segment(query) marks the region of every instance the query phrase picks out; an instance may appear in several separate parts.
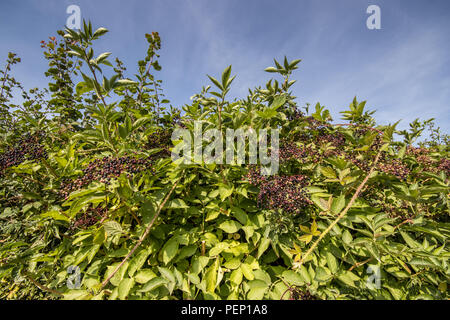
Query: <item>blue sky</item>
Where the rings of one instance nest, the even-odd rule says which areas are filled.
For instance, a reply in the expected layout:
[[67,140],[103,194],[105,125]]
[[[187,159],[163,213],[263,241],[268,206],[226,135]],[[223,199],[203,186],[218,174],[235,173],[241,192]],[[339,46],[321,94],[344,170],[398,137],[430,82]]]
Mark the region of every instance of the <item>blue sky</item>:
[[[94,28],[104,26],[111,31],[95,44],[96,53],[110,51],[126,63],[130,77],[135,73],[137,60],[144,57],[146,49],[145,32],[158,31],[162,37],[161,64],[163,68],[157,75],[163,82],[164,92],[174,106],[180,106],[190,102],[189,98],[209,83],[206,74],[219,75],[226,66],[233,64],[233,74],[237,74],[231,95],[235,97],[245,97],[247,88],[265,84],[273,75],[263,72],[264,68],[273,65],[273,57],[282,60],[285,54],[289,60],[298,58],[303,59],[293,77],[297,82],[292,89],[300,105],[319,102],[329,108],[337,120],[339,111],[347,107],[355,95],[361,100],[367,100],[367,107],[377,110],[376,117],[380,123],[390,123],[403,119],[399,127],[403,128],[416,117],[423,119],[434,117],[445,133],[450,129],[450,0],[439,1],[321,0],[272,1],[260,0],[202,0],[120,1],[2,0],[0,4],[0,55],[3,65],[9,50],[18,53],[23,62],[14,69],[16,78],[28,88],[42,86],[45,82],[46,61],[43,57],[39,43],[64,27],[68,16],[66,9],[69,4],[80,5],[83,20],[92,20]],[[370,30],[366,28],[367,8],[371,3],[381,7],[381,30]]]

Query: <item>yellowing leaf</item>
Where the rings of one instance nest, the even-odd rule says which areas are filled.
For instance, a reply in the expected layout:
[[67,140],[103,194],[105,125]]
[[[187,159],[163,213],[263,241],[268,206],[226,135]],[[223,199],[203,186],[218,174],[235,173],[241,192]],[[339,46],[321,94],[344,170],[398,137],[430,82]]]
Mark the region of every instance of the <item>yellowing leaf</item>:
[[317,224],[315,220],[314,220],[311,226],[311,233],[313,236],[317,236],[320,235],[320,231],[317,230]]
[[313,236],[310,234],[307,234],[300,236],[298,239],[301,241],[305,242],[306,244],[310,242],[312,240]]
[[308,227],[300,225],[301,232],[302,231],[306,233],[310,233],[310,229]]

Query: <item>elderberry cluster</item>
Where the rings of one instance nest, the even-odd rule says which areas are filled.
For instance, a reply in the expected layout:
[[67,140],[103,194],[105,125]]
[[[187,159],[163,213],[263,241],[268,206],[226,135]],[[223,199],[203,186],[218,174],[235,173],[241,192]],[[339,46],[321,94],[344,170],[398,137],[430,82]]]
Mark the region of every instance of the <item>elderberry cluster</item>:
[[285,212],[294,214],[299,213],[301,209],[313,203],[308,197],[304,189],[309,183],[309,177],[302,175],[278,176],[261,176],[254,167],[249,169],[248,178],[249,182],[254,185],[259,187],[258,201],[258,206],[265,209],[279,209]]
[[444,158],[440,160],[438,167],[438,171],[444,171],[444,173],[448,176],[450,176],[450,159],[446,158]]
[[318,120],[311,116],[307,117],[305,119],[311,129],[318,129],[327,127],[327,124],[323,122]]
[[401,161],[397,159],[393,159],[385,162],[379,162],[377,166],[379,170],[385,173],[393,175],[402,180],[406,180],[407,176],[411,173],[408,167]]
[[406,149],[406,153],[407,155],[418,156],[425,156],[429,154],[429,150],[425,148],[421,147],[420,148],[418,147],[408,146]]
[[327,133],[329,134],[324,133],[320,134],[317,138],[317,141],[321,144],[326,144],[331,143],[333,147],[340,148],[346,143],[346,141],[345,137],[342,133],[338,132],[334,132],[336,133]]
[[159,129],[154,132],[148,135],[146,145],[146,149],[155,149],[157,148],[162,150],[152,155],[152,159],[158,159],[170,156],[170,148],[172,144],[171,137],[173,131],[166,129]]
[[283,140],[279,149],[279,159],[283,162],[295,159],[298,160],[303,160],[308,156],[310,149],[310,148],[301,147],[297,146],[294,142],[290,141]]
[[110,180],[119,177],[124,171],[128,175],[138,173],[147,170],[151,170],[152,166],[151,159],[137,159],[130,156],[124,156],[122,157],[106,157],[101,159],[97,159],[89,163],[89,165],[83,170],[83,175],[75,180],[66,180],[62,182],[60,189],[61,196],[67,199],[70,193],[76,190],[78,190],[88,185],[93,181],[98,181],[104,183],[109,184]]
[[95,208],[90,207],[87,210],[81,217],[76,220],[71,224],[70,229],[73,230],[78,228],[83,229],[85,229],[93,225],[99,221],[100,219],[104,217],[107,212],[106,208],[99,207]]
[[386,213],[389,217],[394,218],[399,217],[403,219],[408,218],[414,218],[414,214],[410,211],[408,206],[406,202],[402,201],[403,202],[399,205],[395,205],[390,203],[384,202],[379,203],[378,205],[383,210],[381,211]]
[[307,290],[302,290],[298,288],[291,288],[290,291],[290,300],[318,300],[318,298],[313,295]]
[[292,111],[288,113],[287,118],[289,121],[293,121],[299,119],[304,118],[305,115],[304,114],[298,107],[294,107]]
[[44,147],[41,143],[44,137],[44,132],[39,132],[35,134],[28,134],[20,139],[15,147],[10,149],[4,153],[0,154],[0,174],[2,174],[7,168],[11,167],[16,166],[27,160],[36,160],[47,157],[47,153]]
[[426,155],[420,155],[416,157],[416,161],[423,166],[426,171],[434,171],[433,168],[432,169],[434,163],[435,163],[432,158]]
[[357,167],[361,170],[367,172],[371,169],[370,168],[368,161],[363,161],[362,159],[358,158],[357,158],[355,154],[346,154],[345,157],[346,160],[351,162]]
[[443,171],[446,175],[450,175],[450,159],[446,158],[442,158],[437,161],[433,160],[429,155],[431,150],[423,147],[417,148],[419,147],[408,146],[406,150],[407,155],[415,157],[416,161],[423,166],[424,170],[427,171],[437,173]]

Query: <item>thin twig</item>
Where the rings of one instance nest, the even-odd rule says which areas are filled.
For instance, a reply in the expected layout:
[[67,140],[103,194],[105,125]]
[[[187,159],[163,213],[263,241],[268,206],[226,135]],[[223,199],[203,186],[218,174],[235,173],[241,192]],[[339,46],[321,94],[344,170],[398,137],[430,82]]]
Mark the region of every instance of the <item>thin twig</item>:
[[410,219],[407,219],[405,220],[396,226],[395,225],[394,230],[398,228],[404,224],[406,223],[410,223],[414,222]]
[[353,266],[348,269],[348,271],[352,271],[353,269],[362,265],[363,265],[373,259],[372,258],[372,257],[369,258],[361,262],[358,262],[353,265]]
[[8,62],[7,67],[6,65],[5,71],[3,75],[4,77],[3,82],[1,87],[0,98],[0,100],[3,96],[3,94],[5,83],[7,79],[7,75],[9,66],[10,66],[10,62]]
[[280,279],[287,287],[287,288],[283,293],[280,298],[280,300],[283,300],[284,295],[289,291],[291,295],[291,299],[292,297],[292,292],[293,290],[291,286],[285,281],[281,278]]
[[63,293],[60,292],[49,288],[37,282],[32,276],[27,273],[25,273],[26,278],[28,279],[35,285],[40,289],[47,292],[60,296],[63,296]]
[[300,268],[306,260],[307,257],[312,253],[319,243],[344,216],[356,200],[358,198],[359,194],[373,172],[380,157],[382,151],[380,150],[376,156],[376,157],[369,172],[361,183],[352,197],[350,201],[345,208],[333,222],[328,226],[326,230],[321,233],[319,237],[305,254],[302,258],[300,262],[295,268]]
[[141,237],[136,244],[132,249],[122,261],[115,269],[108,278],[104,281],[103,282],[100,289],[102,289],[108,284],[110,280],[118,271],[128,259],[132,256],[135,251],[142,243],[149,233],[151,228],[159,215],[161,211],[173,192],[181,179],[181,176],[175,183],[170,190],[163,201],[160,205],[155,215],[145,230],[144,234]]

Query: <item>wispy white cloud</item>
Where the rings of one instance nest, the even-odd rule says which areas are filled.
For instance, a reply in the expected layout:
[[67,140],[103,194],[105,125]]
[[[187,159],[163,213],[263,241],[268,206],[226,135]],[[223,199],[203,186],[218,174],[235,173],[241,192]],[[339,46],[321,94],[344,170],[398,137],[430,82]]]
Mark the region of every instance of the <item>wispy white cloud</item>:
[[384,47],[382,53],[362,63],[355,62],[354,68],[349,70],[334,70],[330,72],[321,72],[327,74],[320,86],[314,89],[310,96],[331,106],[339,108],[350,103],[352,97],[356,94],[360,100],[368,100],[368,105],[378,110],[376,118],[385,123],[392,122],[398,119],[404,120],[400,127],[405,126],[409,122],[418,117],[423,119],[434,117],[444,127],[449,128],[450,94],[450,74],[442,72],[448,69],[449,59],[446,48],[442,46],[445,36],[435,30],[429,29],[417,32],[390,47]]

